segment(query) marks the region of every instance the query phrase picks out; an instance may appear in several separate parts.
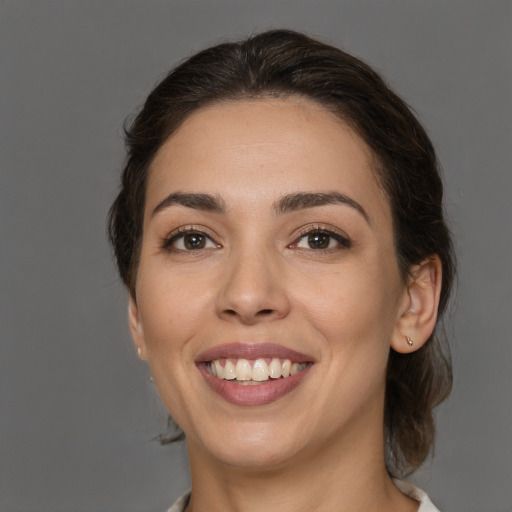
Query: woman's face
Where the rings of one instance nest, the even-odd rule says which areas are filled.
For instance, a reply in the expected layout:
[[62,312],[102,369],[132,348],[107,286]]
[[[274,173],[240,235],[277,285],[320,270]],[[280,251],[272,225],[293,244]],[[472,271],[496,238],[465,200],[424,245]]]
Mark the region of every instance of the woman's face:
[[147,190],[142,246],[136,284],[136,302],[130,301],[130,323],[135,342],[148,362],[158,390],[171,415],[185,431],[192,457],[208,457],[235,466],[277,465],[316,453],[338,441],[357,449],[358,443],[381,442],[386,364],[392,338],[401,337],[400,320],[407,303],[407,291],[400,276],[395,255],[391,212],[387,197],[375,177],[370,150],[354,131],[312,101],[295,97],[221,103],[196,111],[163,146],[151,165]]

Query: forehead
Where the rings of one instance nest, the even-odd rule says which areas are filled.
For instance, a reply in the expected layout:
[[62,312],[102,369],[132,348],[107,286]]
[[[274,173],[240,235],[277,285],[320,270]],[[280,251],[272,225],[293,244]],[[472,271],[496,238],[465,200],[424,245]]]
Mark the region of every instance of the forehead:
[[301,97],[289,97],[221,102],[195,111],[162,146],[151,164],[147,193],[147,208],[153,206],[166,195],[176,191],[213,193],[231,199],[259,200],[263,197],[274,198],[281,193],[334,190],[356,196],[360,201],[365,197],[371,211],[375,207],[387,208],[387,200],[375,173],[375,159],[369,147],[351,127],[321,105]]

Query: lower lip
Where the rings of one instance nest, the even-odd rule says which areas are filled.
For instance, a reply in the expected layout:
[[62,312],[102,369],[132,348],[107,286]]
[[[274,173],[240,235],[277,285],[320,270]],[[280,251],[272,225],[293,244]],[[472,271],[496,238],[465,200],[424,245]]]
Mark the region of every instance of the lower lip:
[[278,379],[270,379],[261,383],[252,385],[246,385],[238,384],[233,381],[218,378],[208,373],[204,364],[200,364],[198,367],[203,377],[210,388],[227,401],[236,405],[247,406],[253,406],[269,404],[283,397],[296,388],[309,371],[312,365],[308,365],[304,370],[292,376]]

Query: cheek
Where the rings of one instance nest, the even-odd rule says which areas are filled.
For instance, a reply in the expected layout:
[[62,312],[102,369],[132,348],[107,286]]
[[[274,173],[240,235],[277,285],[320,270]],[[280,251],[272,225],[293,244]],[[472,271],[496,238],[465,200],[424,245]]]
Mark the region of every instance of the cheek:
[[195,370],[193,360],[190,341],[197,337],[208,311],[210,299],[203,293],[198,292],[198,283],[188,277],[181,276],[177,273],[173,275],[165,274],[161,268],[156,273],[142,268],[139,277],[137,295],[140,316],[143,328],[149,367],[159,394],[163,402],[174,418],[180,425],[187,426],[187,414],[184,414],[193,402],[194,385],[190,381],[190,374]]
[[206,292],[208,288],[200,280],[185,276],[181,276],[177,273],[173,275],[166,275],[161,272],[155,273],[141,272],[137,292],[138,302],[146,343],[151,358],[151,352],[160,357],[164,356],[168,353],[183,349],[203,323],[205,316],[210,309],[211,299]]
[[372,334],[377,337],[385,335],[394,326],[396,314],[396,306],[399,292],[395,279],[389,279],[385,273],[374,272],[370,273],[366,272],[361,268],[351,268],[346,271],[326,275],[319,279],[310,280],[309,284],[300,286],[302,292],[296,293],[301,303],[301,309],[306,312],[311,321],[318,329],[324,333],[324,337],[335,342],[337,338],[347,340],[356,338],[361,339],[365,336]]

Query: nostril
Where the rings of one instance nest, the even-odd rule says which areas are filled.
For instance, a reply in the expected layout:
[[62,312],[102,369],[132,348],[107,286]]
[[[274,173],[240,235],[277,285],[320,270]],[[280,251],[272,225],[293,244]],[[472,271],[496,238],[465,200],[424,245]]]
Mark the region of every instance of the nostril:
[[225,308],[220,313],[226,321],[239,321],[248,324],[254,324],[260,322],[272,321],[286,315],[281,315],[279,310],[274,308],[254,308],[242,305],[240,308]]

